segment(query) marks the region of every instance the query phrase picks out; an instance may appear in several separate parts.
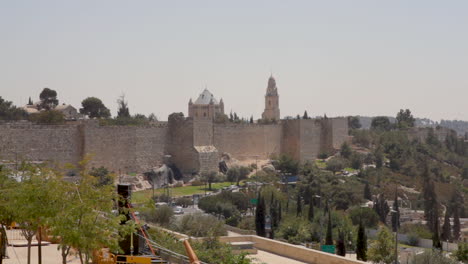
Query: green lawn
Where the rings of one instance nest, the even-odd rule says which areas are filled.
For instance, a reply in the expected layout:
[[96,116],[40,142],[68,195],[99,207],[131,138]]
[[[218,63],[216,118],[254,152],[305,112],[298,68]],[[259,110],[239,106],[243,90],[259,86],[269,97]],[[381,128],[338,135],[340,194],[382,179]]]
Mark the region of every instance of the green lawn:
[[325,169],[326,167],[326,162],[322,160],[318,159],[316,159],[315,161],[315,165],[316,164],[318,168]]
[[[170,188],[170,192],[172,197],[177,197],[196,194],[205,194],[205,186],[184,186],[182,187],[178,187]],[[150,190],[145,190],[132,193],[132,203],[142,203],[148,201],[151,197],[153,192],[151,188]],[[220,183],[212,183],[212,191],[215,191],[224,187],[230,186],[232,184],[229,182],[224,182]],[[165,189],[164,188],[154,189],[155,194],[160,194],[164,193]]]

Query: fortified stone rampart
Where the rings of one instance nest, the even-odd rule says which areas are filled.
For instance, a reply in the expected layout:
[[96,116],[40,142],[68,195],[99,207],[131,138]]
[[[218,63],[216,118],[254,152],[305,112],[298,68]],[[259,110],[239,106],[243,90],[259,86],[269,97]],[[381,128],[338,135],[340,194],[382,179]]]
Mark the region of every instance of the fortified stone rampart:
[[[266,159],[274,155],[285,153],[302,162],[315,159],[320,152],[328,152],[340,147],[347,137],[347,122],[345,118],[286,120],[280,121],[276,124],[252,124],[214,123],[209,119],[199,119],[185,118],[182,113],[170,115],[168,123],[160,122],[146,126],[100,126],[97,120],[89,120],[69,123],[64,125],[37,125],[27,122],[0,123],[0,160],[9,160],[52,161],[60,164],[71,163],[75,165],[85,157],[90,156],[88,166],[93,167],[103,166],[114,172],[126,173],[147,171],[162,164],[165,155],[171,155],[170,161],[186,174],[217,170],[221,154],[225,152],[238,160],[255,159]],[[417,137],[422,137],[423,132],[415,132]]]
[[16,122],[0,124],[0,160],[18,161],[29,160],[49,162],[53,162],[61,164],[68,163],[76,163],[81,159],[82,151],[82,137],[77,125],[36,125],[29,122]]
[[89,165],[94,167],[103,166],[116,172],[120,171],[125,173],[146,171],[161,164],[165,153],[165,147],[167,140],[167,123],[162,123],[151,126],[101,126],[92,122],[87,122],[84,126],[84,154],[91,157]]
[[280,152],[282,130],[281,125],[277,124],[264,125],[262,124],[214,124],[214,144],[220,153],[227,152],[237,159],[241,160],[248,159],[267,159],[273,154],[279,154]]

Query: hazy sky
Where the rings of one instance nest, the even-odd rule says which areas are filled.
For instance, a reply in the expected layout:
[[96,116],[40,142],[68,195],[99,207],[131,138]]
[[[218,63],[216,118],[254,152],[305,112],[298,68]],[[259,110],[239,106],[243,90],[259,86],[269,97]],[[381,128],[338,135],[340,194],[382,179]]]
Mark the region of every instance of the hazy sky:
[[395,115],[400,108],[410,108],[415,116],[436,119],[468,119],[468,1],[391,0],[295,1],[218,1],[155,1],[126,0],[122,1],[6,0],[0,2],[0,96],[23,106],[30,95],[36,101],[42,88],[47,87],[57,90],[60,102],[72,103],[77,109],[84,97],[97,96],[116,114],[116,100],[123,92],[128,100],[131,113],[154,113],[162,120],[167,120],[167,115],[173,112],[186,112],[189,98],[195,99],[205,86],[218,98],[223,97],[226,112],[233,110],[241,116],[259,118],[264,106],[264,95],[271,70],[276,78],[280,96],[281,116],[302,114],[306,109],[311,116],[326,114],[330,116],[351,115]]

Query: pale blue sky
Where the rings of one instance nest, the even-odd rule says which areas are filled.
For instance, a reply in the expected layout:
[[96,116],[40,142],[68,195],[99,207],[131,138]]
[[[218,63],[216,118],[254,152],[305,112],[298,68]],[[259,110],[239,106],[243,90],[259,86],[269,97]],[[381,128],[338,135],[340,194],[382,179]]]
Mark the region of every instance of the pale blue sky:
[[410,108],[416,116],[421,117],[468,120],[468,1],[395,1],[357,0],[335,1],[133,1],[92,1],[4,0],[0,4],[0,96],[23,105],[31,95],[36,101],[42,88],[47,87],[57,90],[61,102],[71,103],[77,107],[86,96],[100,97],[115,115],[116,100],[120,94],[125,93],[132,113],[154,113],[164,121],[171,112],[187,112],[187,103],[190,97],[195,99],[205,86],[218,98],[224,98],[226,112],[235,111],[241,116],[259,118],[262,113],[267,80],[272,69],[279,88],[281,116],[302,114],[306,109],[310,115],[395,115],[400,108]]

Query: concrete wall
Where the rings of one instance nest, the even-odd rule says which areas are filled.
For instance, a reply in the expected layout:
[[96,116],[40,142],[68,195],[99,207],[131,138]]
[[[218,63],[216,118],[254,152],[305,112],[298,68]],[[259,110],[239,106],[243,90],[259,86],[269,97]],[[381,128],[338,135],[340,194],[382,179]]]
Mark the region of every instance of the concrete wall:
[[281,130],[281,125],[275,124],[268,125],[254,124],[214,124],[214,144],[220,153],[226,152],[230,154],[235,158],[240,160],[247,159],[255,159],[256,155],[260,159],[264,159],[268,158],[273,154],[280,154]]
[[287,243],[269,239],[253,235],[249,236],[223,237],[219,238],[221,242],[227,243],[232,242],[253,242],[255,248],[303,262],[313,264],[321,264],[325,263],[330,264],[361,264],[365,263],[365,262],[348,259],[340,256],[298,246]]
[[17,122],[13,123],[0,124],[0,160],[8,160],[12,162],[25,160],[34,161],[49,161],[60,164],[71,163],[76,163],[81,159],[82,151],[82,136],[77,125],[37,125],[27,122]]

